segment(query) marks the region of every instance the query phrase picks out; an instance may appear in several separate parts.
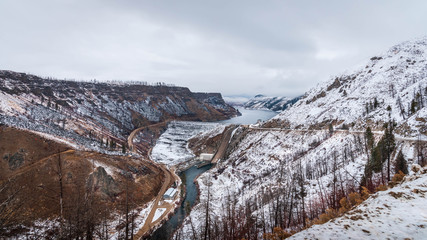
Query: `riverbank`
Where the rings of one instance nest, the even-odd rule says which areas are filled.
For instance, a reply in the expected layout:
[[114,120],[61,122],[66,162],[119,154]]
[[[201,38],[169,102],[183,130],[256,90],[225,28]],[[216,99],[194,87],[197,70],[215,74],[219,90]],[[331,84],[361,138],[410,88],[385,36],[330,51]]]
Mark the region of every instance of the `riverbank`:
[[185,218],[191,211],[194,206],[198,203],[199,196],[200,194],[197,183],[197,178],[202,174],[210,169],[211,169],[212,165],[208,165],[201,168],[197,168],[197,166],[193,166],[186,170],[180,173],[180,177],[185,176],[185,195],[181,203],[180,207],[176,210],[174,215],[159,228],[149,237],[146,239],[157,240],[170,239],[175,233],[177,229],[179,229]]

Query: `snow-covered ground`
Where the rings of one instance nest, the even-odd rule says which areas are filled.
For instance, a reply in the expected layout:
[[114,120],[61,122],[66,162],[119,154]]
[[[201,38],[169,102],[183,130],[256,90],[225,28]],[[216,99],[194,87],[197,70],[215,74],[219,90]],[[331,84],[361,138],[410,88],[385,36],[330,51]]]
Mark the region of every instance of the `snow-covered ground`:
[[153,222],[157,221],[162,215],[166,210],[166,208],[157,208],[155,212],[155,214],[152,221]]
[[187,146],[188,140],[198,134],[205,134],[209,133],[213,134],[217,133],[217,134],[221,133],[224,129],[225,125],[217,123],[191,122],[174,121],[169,124],[167,130],[160,137],[157,141],[155,146],[152,151],[151,158],[154,161],[168,165],[176,165],[181,164],[190,160],[196,157]]
[[363,203],[342,216],[321,225],[315,225],[290,237],[289,239],[391,239],[427,239],[427,168],[424,168],[425,174],[415,174],[407,177],[403,184],[385,191],[379,192],[373,195]]
[[[357,185],[362,176],[366,161],[364,147],[358,143],[361,141],[360,134],[356,135],[348,133],[339,132],[330,137],[327,131],[301,132],[269,131],[251,131],[242,139],[237,147],[231,154],[228,159],[221,162],[214,168],[201,175],[197,180],[201,191],[200,199],[201,203],[207,200],[208,186],[211,194],[210,199],[210,211],[212,218],[224,216],[224,207],[232,196],[236,196],[238,206],[242,206],[248,201],[252,201],[257,197],[261,197],[269,189],[276,189],[280,186],[286,188],[292,188],[294,175],[300,163],[305,177],[305,186],[307,193],[306,201],[317,199],[322,187],[330,191],[334,173],[334,163],[336,169],[335,174],[347,185]],[[199,204],[194,207],[190,215],[196,228],[201,227],[204,219],[204,206]],[[184,225],[184,232],[190,232],[190,225]],[[323,166],[319,173],[317,166]],[[294,159],[298,155],[297,161]],[[337,162],[331,160],[335,158]],[[315,146],[318,141],[319,145]]]
[[[137,231],[142,228],[145,223],[147,217],[153,206],[154,202],[154,200],[145,205],[143,208],[140,208],[131,212],[131,214],[136,213],[136,217],[134,220],[134,228]],[[124,217],[118,214],[115,214],[114,219],[116,219],[108,224],[109,228],[109,234],[112,240],[113,239],[119,239],[119,233],[116,229],[116,228],[120,223],[124,221],[125,220],[121,218]]]

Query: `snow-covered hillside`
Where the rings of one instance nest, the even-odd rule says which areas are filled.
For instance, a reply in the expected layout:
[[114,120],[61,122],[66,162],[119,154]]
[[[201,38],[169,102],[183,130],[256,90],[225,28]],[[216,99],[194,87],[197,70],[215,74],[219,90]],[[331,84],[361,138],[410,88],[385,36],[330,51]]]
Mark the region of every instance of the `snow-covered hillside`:
[[427,179],[427,167],[409,177],[400,185],[386,191],[379,192],[373,195],[367,200],[364,203],[340,217],[321,225],[315,225],[292,236],[288,239],[391,239],[425,239],[427,236],[427,211],[426,207]]
[[[235,197],[234,204],[241,207],[250,204],[254,206],[253,216],[259,216],[260,212],[266,211],[266,219],[261,220],[267,227],[272,228],[278,223],[271,219],[271,215],[267,211],[276,203],[266,200],[261,202],[259,198],[278,198],[286,202],[290,201],[283,194],[296,197],[303,188],[306,193],[305,202],[307,209],[330,197],[333,191],[342,191],[343,195],[358,189],[364,172],[367,152],[365,150],[363,133],[337,132],[330,136],[328,131],[290,131],[248,130],[240,129],[236,136],[242,138],[227,159],[219,163],[215,168],[204,174],[198,180],[201,194],[200,198],[202,203],[206,202],[208,198],[208,188],[210,193],[210,212],[211,218],[221,219],[226,217],[223,208]],[[398,140],[396,148],[404,151],[406,159],[411,163],[416,157],[416,151],[412,141]],[[192,223],[199,228],[203,228],[205,205],[201,204],[195,206],[190,215]],[[296,209],[301,207],[301,198],[293,202],[294,206],[288,205],[279,211],[297,211]],[[187,224],[183,229],[183,233],[190,234],[191,226]],[[312,209],[313,214],[319,214],[326,204],[318,209]],[[296,214],[290,218],[297,223],[300,218]],[[296,185],[301,177],[303,182],[302,186]],[[377,134],[376,139],[380,138],[381,134]]]
[[269,97],[262,95],[256,95],[255,97],[246,102],[243,106],[248,109],[265,110],[270,110],[278,112],[285,110],[291,106],[297,101],[298,101],[299,97],[291,99],[292,98],[284,97]]
[[[373,57],[362,67],[356,71],[338,75],[330,80],[317,86],[308,92],[293,106],[272,119],[292,128],[299,127],[323,127],[325,123],[344,124],[349,125],[353,124],[360,128],[366,127],[366,121],[374,122],[385,122],[392,118],[402,125],[408,118],[412,118],[415,125],[425,124],[426,116],[425,110],[418,110],[424,108],[427,101],[427,38],[405,42],[395,46],[385,53]],[[408,131],[408,134],[417,135],[417,131]]]
[[[369,125],[373,130],[374,146],[384,135],[383,123],[395,121],[396,125],[394,129],[395,145],[390,157],[390,170],[393,175],[398,152],[402,151],[404,158],[410,165],[427,159],[427,39],[398,44],[386,53],[372,58],[365,67],[351,74],[341,75],[311,90],[297,103],[269,121],[262,128],[252,127],[240,127],[234,135],[229,145],[227,158],[222,160],[217,166],[204,174],[198,180],[200,191],[200,204],[196,205],[181,229],[184,239],[202,238],[203,232],[196,232],[192,229],[205,229],[207,223],[215,219],[215,226],[210,225],[211,234],[229,234],[227,226],[234,224],[242,224],[241,228],[249,227],[251,236],[261,237],[264,231],[271,232],[274,226],[279,226],[288,231],[300,229],[307,219],[313,219],[328,208],[336,208],[340,198],[358,190],[361,185],[368,159],[371,155],[371,150],[366,145],[365,130]],[[379,185],[387,169],[384,162],[379,173],[374,174],[373,181]],[[248,238],[247,235],[233,235],[234,238]],[[237,223],[230,223],[231,219],[236,219]]]
[[28,129],[64,138],[78,145],[93,149],[106,140],[123,143],[132,129],[171,119],[196,120],[206,121],[223,120],[239,114],[235,109],[225,103],[220,93],[193,93],[188,88],[168,86],[163,84],[151,85],[146,84],[83,82],[67,81],[47,79],[28,74],[9,71],[0,71],[0,123],[24,129]]

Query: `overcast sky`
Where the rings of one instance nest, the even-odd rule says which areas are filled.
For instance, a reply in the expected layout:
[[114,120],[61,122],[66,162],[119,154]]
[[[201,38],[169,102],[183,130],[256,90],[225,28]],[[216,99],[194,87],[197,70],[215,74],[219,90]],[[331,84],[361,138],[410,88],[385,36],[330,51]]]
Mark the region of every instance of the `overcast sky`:
[[278,1],[222,0],[200,1],[172,0],[168,1],[154,0],[146,1],[74,0],[0,0],[0,69],[33,73],[38,75],[62,78],[109,80],[138,80],[152,82],[164,82],[188,87],[193,91],[220,92],[227,96],[264,94],[269,95],[294,96],[301,94],[330,77],[356,65],[400,42],[427,36],[427,1],[371,1],[317,1]]

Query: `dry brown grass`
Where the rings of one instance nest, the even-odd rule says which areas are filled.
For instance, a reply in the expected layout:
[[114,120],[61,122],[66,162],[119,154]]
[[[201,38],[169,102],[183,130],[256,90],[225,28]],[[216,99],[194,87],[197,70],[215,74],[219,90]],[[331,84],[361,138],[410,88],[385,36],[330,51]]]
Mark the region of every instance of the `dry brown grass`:
[[[20,207],[16,214],[10,219],[10,223],[30,225],[32,221],[39,219],[47,219],[56,217],[60,214],[59,195],[60,189],[59,184],[58,165],[59,157],[62,164],[64,209],[64,215],[72,215],[81,204],[88,192],[87,180],[96,169],[95,163],[97,162],[116,170],[112,177],[118,189],[109,195],[103,193],[101,189],[94,188],[94,206],[103,207],[112,212],[124,207],[120,206],[125,196],[125,188],[133,199],[131,208],[140,207],[155,197],[162,185],[164,178],[161,170],[149,161],[132,157],[122,156],[112,156],[93,152],[75,151],[61,144],[41,138],[37,135],[12,128],[2,127],[0,131],[0,156],[22,152],[24,157],[23,163],[15,169],[10,168],[7,159],[0,159],[0,187],[10,181],[14,183],[8,185],[11,189],[7,189],[6,193],[11,192],[17,188],[21,189],[17,198]],[[4,200],[8,195],[7,194],[0,196],[0,201]]]

